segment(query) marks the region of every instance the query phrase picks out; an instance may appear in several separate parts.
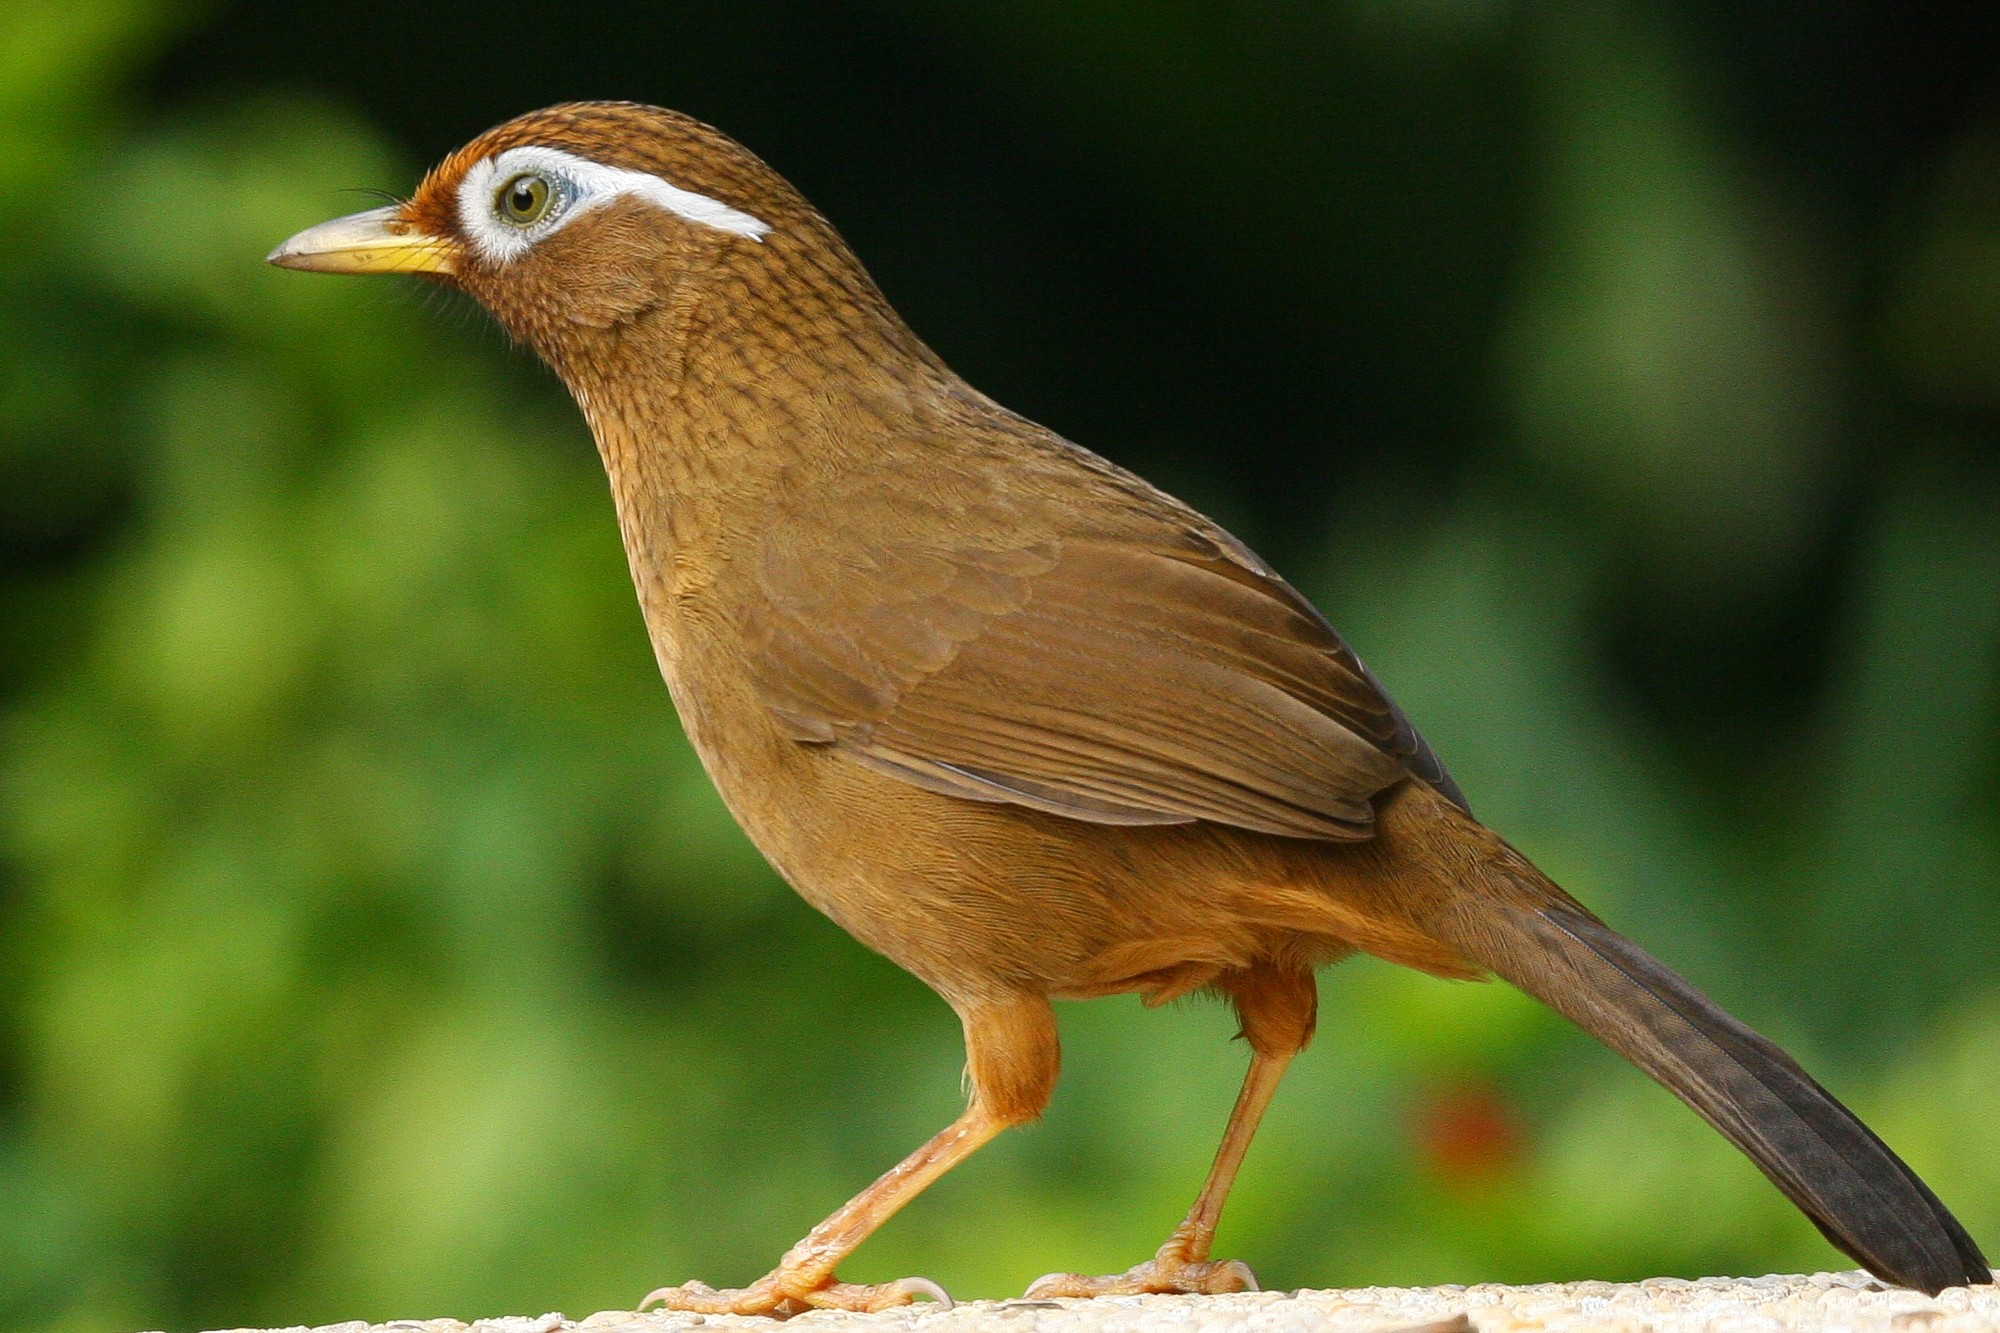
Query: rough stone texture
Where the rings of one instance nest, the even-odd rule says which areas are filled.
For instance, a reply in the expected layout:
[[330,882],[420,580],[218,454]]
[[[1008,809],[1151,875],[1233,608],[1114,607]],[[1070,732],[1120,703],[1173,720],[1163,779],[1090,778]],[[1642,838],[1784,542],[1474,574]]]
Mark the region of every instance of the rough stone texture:
[[[1371,1288],[1209,1297],[1118,1297],[1089,1301],[979,1301],[943,1308],[925,1303],[870,1316],[818,1310],[791,1320],[785,1333],[1191,1333],[1196,1329],[1236,1333],[1683,1333],[2000,1333],[2000,1287],[1958,1288],[1934,1298],[1906,1290],[1886,1289],[1863,1272],[1744,1279],[1656,1279],[1630,1284],[1591,1282],[1518,1287],[1489,1284],[1424,1288]],[[285,1333],[675,1333],[699,1326],[702,1333],[741,1329],[769,1332],[778,1326],[768,1319],[606,1311],[575,1321],[558,1314],[488,1319],[470,1325],[450,1319],[400,1321],[372,1326],[359,1321]]]

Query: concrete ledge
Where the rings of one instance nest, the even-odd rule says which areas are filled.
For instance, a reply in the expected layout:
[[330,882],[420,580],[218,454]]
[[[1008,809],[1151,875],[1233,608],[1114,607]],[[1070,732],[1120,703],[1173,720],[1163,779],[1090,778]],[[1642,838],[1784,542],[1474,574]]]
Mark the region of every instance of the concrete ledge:
[[[1192,1333],[1196,1330],[1228,1330],[1232,1333],[1797,1333],[2000,1333],[2000,1287],[1955,1288],[1934,1299],[1912,1291],[1886,1289],[1863,1272],[1744,1279],[1656,1279],[1630,1284],[1587,1282],[1518,1287],[1489,1284],[1424,1288],[1371,1288],[1208,1297],[1116,1297],[1090,1301],[978,1301],[946,1309],[924,1303],[871,1316],[817,1310],[788,1322],[787,1333],[1139,1333]],[[482,1320],[472,1324],[446,1319],[329,1325],[309,1333],[675,1333],[698,1326],[705,1333],[739,1329],[770,1333],[779,1325],[756,1318],[606,1311],[575,1321],[558,1314]]]

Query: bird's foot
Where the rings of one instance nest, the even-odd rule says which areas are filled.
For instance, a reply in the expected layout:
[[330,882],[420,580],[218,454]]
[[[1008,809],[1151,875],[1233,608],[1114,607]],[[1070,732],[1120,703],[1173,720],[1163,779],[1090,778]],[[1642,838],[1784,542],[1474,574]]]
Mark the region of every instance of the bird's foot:
[[1149,1294],[1222,1294],[1261,1290],[1251,1269],[1240,1261],[1197,1261],[1164,1255],[1138,1265],[1119,1275],[1093,1276],[1065,1273],[1050,1273],[1032,1283],[1024,1296],[1030,1299],[1065,1298],[1088,1298],[1110,1295]]
[[657,1303],[662,1309],[697,1313],[765,1316],[783,1319],[814,1309],[833,1309],[857,1312],[874,1312],[912,1303],[920,1295],[948,1310],[955,1303],[937,1283],[921,1278],[906,1278],[892,1283],[868,1285],[838,1282],[830,1275],[818,1280],[778,1270],[746,1288],[717,1290],[697,1281],[656,1289],[639,1301],[640,1311]]

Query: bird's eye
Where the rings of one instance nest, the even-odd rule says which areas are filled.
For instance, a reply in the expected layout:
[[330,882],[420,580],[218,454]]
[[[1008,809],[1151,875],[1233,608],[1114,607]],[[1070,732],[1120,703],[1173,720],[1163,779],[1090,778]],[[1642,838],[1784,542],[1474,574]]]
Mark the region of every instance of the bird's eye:
[[555,196],[547,177],[539,173],[529,172],[514,176],[502,185],[495,196],[496,212],[502,220],[517,226],[529,226],[546,216]]

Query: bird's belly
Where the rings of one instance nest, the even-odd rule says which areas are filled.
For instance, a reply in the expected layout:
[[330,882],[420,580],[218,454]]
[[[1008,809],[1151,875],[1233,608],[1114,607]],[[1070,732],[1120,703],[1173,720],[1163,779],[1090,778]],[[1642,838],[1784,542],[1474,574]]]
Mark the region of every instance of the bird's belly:
[[1377,906],[1383,899],[1378,844],[1317,843],[1201,824],[1150,826],[1103,825],[926,791],[849,759],[831,746],[804,744],[787,737],[745,683],[746,673],[720,653],[686,642],[668,679],[685,728],[727,806],[756,846],[800,895],[859,940],[953,999],[977,1000],[1019,991],[1078,997],[1134,990],[1164,997],[1196,987],[1209,977],[1285,954],[1299,961],[1322,962],[1360,947],[1429,970],[1462,971]]
[[829,747],[800,745],[770,728],[757,735],[718,732],[712,708],[685,711],[691,735],[727,805],[758,848],[802,897],[854,936],[954,1000],[978,1000],[1023,991],[1073,998],[1137,990],[1162,998],[1192,990],[1220,972],[1252,964],[1280,947],[1301,948],[1321,962],[1349,950],[1344,940],[1270,921],[1244,890],[1258,876],[1254,857],[1220,844],[1211,829],[1114,827],[1084,823],[1006,805],[967,801],[925,791],[851,761]]

